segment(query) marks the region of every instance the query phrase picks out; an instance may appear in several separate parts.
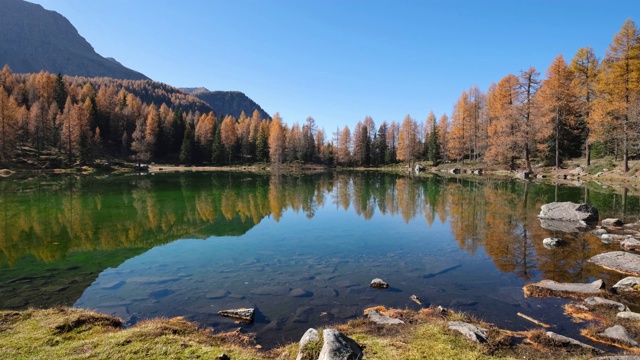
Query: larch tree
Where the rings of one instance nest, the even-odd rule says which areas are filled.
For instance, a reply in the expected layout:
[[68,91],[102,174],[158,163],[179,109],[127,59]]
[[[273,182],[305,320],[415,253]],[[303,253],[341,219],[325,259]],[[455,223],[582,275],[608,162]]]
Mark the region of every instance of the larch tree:
[[355,164],[359,166],[365,166],[369,165],[370,152],[371,146],[371,140],[367,126],[362,123],[363,122],[358,122],[354,130],[353,139],[353,151],[352,158]]
[[464,162],[465,153],[471,143],[470,134],[470,121],[469,110],[470,108],[469,97],[466,91],[463,92],[456,103],[453,110],[449,139],[448,154],[451,159]]
[[575,154],[574,147],[579,153],[586,131],[584,124],[578,117],[578,98],[573,86],[573,74],[562,55],[558,55],[546,71],[546,78],[542,83],[537,95],[540,107],[535,122],[537,126],[533,129],[540,145],[542,154],[554,155],[554,162],[556,169],[560,169],[563,158]]
[[349,165],[351,162],[351,152],[350,148],[351,144],[351,133],[349,128],[346,125],[341,132],[338,142],[337,151],[337,162],[341,165]]
[[527,172],[532,172],[531,159],[531,154],[536,145],[535,138],[536,134],[535,129],[535,121],[532,116],[537,110],[536,106],[535,95],[540,85],[539,73],[533,66],[527,70],[521,72],[519,84],[519,95],[518,106],[520,117],[518,124],[518,128],[516,135],[522,145],[524,165]]
[[269,130],[268,145],[269,143],[269,153],[270,159],[273,164],[277,166],[281,164],[284,160],[285,140],[284,130],[281,117],[280,117],[279,113],[276,113],[271,120],[271,124]]
[[599,61],[591,47],[585,47],[578,50],[571,62],[570,68],[573,73],[573,87],[577,93],[578,97],[579,116],[585,121],[588,126],[588,132],[585,144],[585,153],[586,165],[589,166],[591,159],[591,144],[597,137],[597,133],[593,133],[589,130],[595,126],[591,116],[593,103],[596,97],[597,78],[600,66]]
[[228,163],[231,163],[236,152],[237,145],[238,141],[238,136],[236,130],[236,123],[235,119],[231,115],[227,115],[223,121],[220,130],[221,140],[224,147],[227,158]]
[[411,167],[419,154],[420,149],[418,141],[418,123],[409,115],[407,115],[401,124],[398,139],[398,149],[397,156],[398,160],[409,163],[410,168]]
[[41,152],[48,143],[48,138],[52,131],[51,124],[48,117],[49,110],[46,102],[44,98],[39,98],[31,107],[29,114],[29,133],[32,145],[36,148],[38,158]]
[[485,156],[485,160],[490,163],[507,164],[511,169],[515,169],[515,154],[520,151],[521,145],[516,136],[518,128],[518,113],[516,107],[518,96],[519,79],[511,73],[501,79],[495,87],[488,93],[487,100],[487,106],[490,123],[488,130],[489,137],[487,150]]
[[16,101],[0,87],[0,161],[5,162],[12,157],[14,150],[16,131],[16,119],[18,108]]
[[160,116],[155,105],[149,106],[148,114],[146,119],[145,134],[145,141],[149,158],[153,158],[157,154],[158,144],[158,140],[160,129]]
[[449,133],[450,125],[449,119],[445,112],[445,114],[442,114],[438,121],[437,125],[438,141],[439,148],[442,155],[445,161],[448,160]]
[[614,38],[602,63],[602,67],[598,81],[598,91],[600,95],[594,104],[594,111],[599,123],[595,126],[600,131],[610,131],[617,142],[621,143],[623,154],[623,171],[628,172],[629,150],[632,142],[636,140],[639,120],[637,111],[640,100],[640,34],[636,25],[632,20],[628,19]]

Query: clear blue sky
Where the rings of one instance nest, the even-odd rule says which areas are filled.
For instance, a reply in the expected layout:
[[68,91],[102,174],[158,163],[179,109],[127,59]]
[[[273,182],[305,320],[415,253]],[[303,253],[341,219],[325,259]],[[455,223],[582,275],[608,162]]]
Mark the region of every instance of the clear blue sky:
[[627,18],[640,22],[640,3],[636,0],[621,1],[567,0],[422,1],[384,0],[241,0],[214,1],[136,0],[30,0],[65,16],[102,56],[115,58],[126,66],[141,72],[155,80],[179,87],[206,87],[211,90],[242,90],[272,115],[279,111],[286,123],[303,122],[310,115],[330,135],[337,126],[354,125],[369,114],[378,126],[383,121],[402,121],[406,113],[423,122],[431,109],[438,117],[443,113],[450,113],[461,92],[476,84],[483,90],[509,73],[517,74],[533,65],[543,74],[553,59],[562,52],[568,62],[579,48],[590,45],[602,59],[608,46]]

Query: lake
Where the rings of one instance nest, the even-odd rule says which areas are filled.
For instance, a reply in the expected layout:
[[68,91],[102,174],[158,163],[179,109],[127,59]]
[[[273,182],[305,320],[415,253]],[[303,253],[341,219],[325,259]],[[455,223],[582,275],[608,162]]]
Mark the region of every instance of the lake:
[[[20,309],[61,305],[86,308],[121,317],[128,325],[147,318],[180,316],[220,331],[243,327],[243,331],[256,333],[258,342],[267,348],[299,339],[307,328],[343,322],[361,316],[364,309],[376,305],[420,309],[409,297],[416,294],[425,306],[440,305],[469,313],[507,329],[523,330],[534,326],[515,314],[520,312],[556,326],[553,331],[578,336],[573,324],[562,313],[563,299],[524,299],[522,285],[543,279],[567,282],[589,282],[602,277],[609,286],[625,276],[592,265],[586,260],[595,254],[616,249],[618,245],[606,245],[591,233],[560,233],[542,228],[537,217],[542,204],[553,201],[587,201],[599,209],[601,218],[615,217],[636,221],[640,210],[639,197],[615,194],[594,184],[578,187],[483,179],[471,180],[433,176],[417,178],[377,172],[346,172],[291,176],[228,172],[214,173],[184,173],[91,177],[62,176],[20,180],[2,179],[0,183],[0,309]],[[257,309],[255,324],[240,324],[216,314],[219,310],[251,306]],[[556,236],[567,239],[567,246],[550,250],[541,245],[543,237]],[[372,290],[367,284],[377,276],[391,284],[388,290]]]

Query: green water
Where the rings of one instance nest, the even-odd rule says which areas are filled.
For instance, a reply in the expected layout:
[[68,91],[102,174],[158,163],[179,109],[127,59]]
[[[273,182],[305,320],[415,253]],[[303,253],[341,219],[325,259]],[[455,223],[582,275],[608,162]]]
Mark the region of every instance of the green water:
[[[0,190],[0,309],[19,309],[60,305],[83,307],[122,317],[129,324],[153,316],[180,316],[221,330],[239,326],[217,315],[218,310],[240,307],[257,307],[256,324],[242,326],[267,346],[298,339],[307,328],[358,317],[364,308],[375,305],[420,308],[408,298],[415,293],[423,302],[467,311],[514,330],[531,326],[515,315],[519,311],[559,326],[559,332],[572,333],[570,323],[561,316],[562,299],[524,299],[521,286],[544,278],[567,282],[586,282],[602,277],[609,285],[623,277],[587,263],[589,256],[616,248],[587,233],[558,233],[542,228],[536,216],[542,204],[553,201],[586,201],[600,209],[601,218],[615,216],[634,221],[640,210],[639,198],[613,194],[596,187],[566,187],[511,181],[472,181],[437,177],[413,178],[389,174],[360,172],[298,176],[273,176],[238,173],[190,173],[94,178],[65,177],[1,182]],[[550,250],[542,247],[542,238],[559,235],[569,242],[566,247]],[[377,292],[367,285],[376,276],[390,282],[391,289]]]

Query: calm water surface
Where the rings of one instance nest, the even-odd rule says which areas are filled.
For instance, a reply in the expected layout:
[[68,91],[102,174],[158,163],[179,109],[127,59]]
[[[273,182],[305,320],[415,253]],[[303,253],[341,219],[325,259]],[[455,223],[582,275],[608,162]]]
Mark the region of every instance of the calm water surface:
[[[567,282],[588,282],[602,277],[609,285],[623,277],[590,264],[585,260],[598,253],[615,249],[615,245],[605,245],[591,234],[559,233],[543,229],[536,217],[543,202],[586,200],[600,209],[601,218],[615,216],[634,221],[640,211],[638,197],[614,195],[595,188],[575,188],[510,181],[474,181],[434,177],[418,179],[379,173],[346,173],[305,176],[271,176],[231,173],[186,173],[139,176],[112,176],[101,178],[57,178],[34,181],[2,181],[0,191],[0,309],[19,309],[63,305],[87,308],[119,316],[130,324],[149,317],[180,316],[223,331],[240,326],[258,335],[258,341],[267,347],[298,339],[307,328],[359,317],[366,306],[382,305],[414,309],[420,307],[408,298],[415,293],[426,305],[435,304],[468,312],[515,331],[533,326],[515,315],[518,311],[556,325],[555,332],[578,335],[562,312],[563,299],[524,299],[521,287],[544,278]],[[216,314],[219,310],[241,307],[257,307],[256,323],[241,326]],[[568,241],[567,247],[551,250],[542,247],[542,238],[559,235]],[[367,286],[375,276],[388,281],[392,288],[380,292]]]

